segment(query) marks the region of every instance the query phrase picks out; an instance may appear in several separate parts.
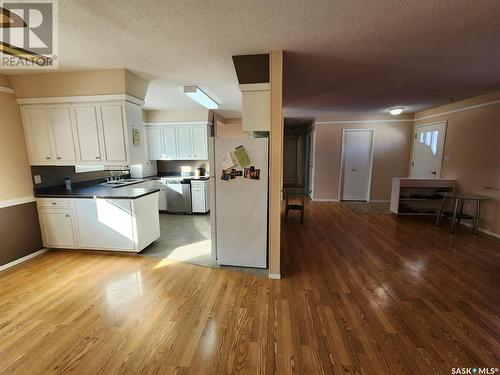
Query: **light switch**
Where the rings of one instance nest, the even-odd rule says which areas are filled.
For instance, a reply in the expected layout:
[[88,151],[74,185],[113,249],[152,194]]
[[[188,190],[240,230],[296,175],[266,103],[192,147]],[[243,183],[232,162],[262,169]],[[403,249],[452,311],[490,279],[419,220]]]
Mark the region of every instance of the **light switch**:
[[40,175],[36,175],[35,174],[34,179],[35,184],[40,184],[42,182],[41,177]]

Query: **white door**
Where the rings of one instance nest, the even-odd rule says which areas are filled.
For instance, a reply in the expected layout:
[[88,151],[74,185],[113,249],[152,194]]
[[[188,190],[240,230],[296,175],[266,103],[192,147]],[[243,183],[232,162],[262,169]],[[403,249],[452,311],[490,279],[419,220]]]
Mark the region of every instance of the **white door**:
[[44,238],[45,242],[44,245],[48,247],[71,248],[76,247],[75,241],[71,213],[67,212],[51,211],[41,211],[40,213],[42,224]]
[[183,160],[184,159],[192,159],[192,145],[191,128],[189,127],[176,127],[177,150],[177,159]]
[[84,162],[98,162],[102,160],[101,155],[99,141],[99,131],[97,119],[96,106],[83,106],[74,108],[75,123],[77,131],[80,154],[80,160]]
[[30,159],[31,163],[41,163],[53,162],[52,158],[50,138],[50,121],[46,107],[23,107],[23,113],[24,123],[28,145]]
[[370,195],[373,137],[373,130],[343,130],[343,162],[342,195],[341,200],[353,200],[368,201]]
[[66,162],[76,162],[76,155],[73,132],[71,117],[71,110],[69,106],[58,106],[49,108],[53,135],[55,156],[57,161]]
[[161,160],[163,157],[163,139],[162,141],[163,133],[163,128],[149,127],[147,130],[148,136],[149,156],[151,160]]
[[439,124],[416,126],[415,132],[410,177],[415,178],[440,178],[446,130],[446,122],[438,123]]
[[193,158],[200,160],[206,160],[208,157],[208,153],[207,146],[208,148],[207,127],[205,126],[201,126],[197,127],[192,127],[192,138]]
[[103,106],[100,108],[102,124],[105,156],[107,162],[126,162],[127,160],[125,141],[125,135],[123,114],[121,105],[111,105],[107,106]]
[[163,129],[163,158],[169,160],[173,160],[177,158],[177,154],[176,137],[175,128],[171,127],[168,127]]

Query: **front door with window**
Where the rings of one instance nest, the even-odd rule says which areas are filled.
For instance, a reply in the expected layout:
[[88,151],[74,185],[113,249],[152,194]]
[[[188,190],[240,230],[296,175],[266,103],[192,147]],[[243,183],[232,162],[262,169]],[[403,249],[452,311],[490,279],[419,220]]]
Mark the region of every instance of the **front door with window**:
[[410,177],[415,178],[440,178],[446,130],[446,122],[436,124],[417,126],[415,130],[415,134],[411,167]]

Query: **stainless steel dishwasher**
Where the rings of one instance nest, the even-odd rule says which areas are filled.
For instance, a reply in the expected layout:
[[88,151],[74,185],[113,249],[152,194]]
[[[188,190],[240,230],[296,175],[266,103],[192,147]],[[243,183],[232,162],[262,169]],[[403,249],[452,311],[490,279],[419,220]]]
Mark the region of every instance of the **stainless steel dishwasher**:
[[179,213],[192,214],[191,189],[189,181],[185,180],[167,180],[165,184],[167,188],[167,211],[173,213]]

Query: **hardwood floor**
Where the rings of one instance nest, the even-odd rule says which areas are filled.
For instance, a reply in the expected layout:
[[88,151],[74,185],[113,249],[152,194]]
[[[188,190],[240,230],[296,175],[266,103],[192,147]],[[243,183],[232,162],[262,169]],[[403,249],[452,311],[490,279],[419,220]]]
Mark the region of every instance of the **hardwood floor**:
[[450,374],[453,367],[499,367],[499,309],[500,240],[481,235],[475,237],[464,229],[450,235],[445,227],[436,228],[427,220],[399,218],[383,214],[357,214],[340,203],[308,203],[303,226],[292,215],[283,232],[283,280],[273,280],[211,268],[144,257],[80,252],[50,252],[0,274],[0,374],[102,374],[171,373],[194,374],[258,373],[337,374]]

